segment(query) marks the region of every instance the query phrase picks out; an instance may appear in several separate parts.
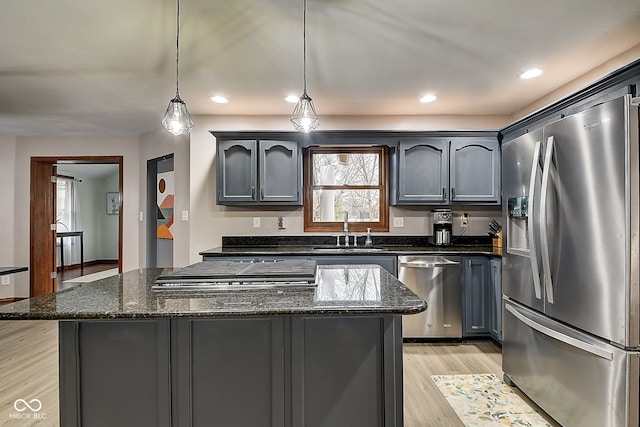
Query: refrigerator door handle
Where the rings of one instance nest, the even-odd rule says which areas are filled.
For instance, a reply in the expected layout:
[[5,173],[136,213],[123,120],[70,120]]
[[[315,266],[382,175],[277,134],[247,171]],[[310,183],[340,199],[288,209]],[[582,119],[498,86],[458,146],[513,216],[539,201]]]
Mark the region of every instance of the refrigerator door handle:
[[[534,223],[531,215],[529,215],[528,224],[528,235],[530,250],[529,256],[532,270],[535,297],[541,300],[541,288],[537,249],[534,230]],[[541,142],[537,141],[535,145],[530,177],[528,200],[528,208],[530,213],[534,214],[535,200],[535,186],[537,179],[537,175],[541,146]]]
[[595,346],[552,329],[538,323],[521,313],[513,306],[509,304],[505,304],[505,309],[508,311],[520,321],[531,328],[543,334],[566,344],[610,361],[613,360],[613,353]]
[[548,244],[546,209],[546,202],[547,198],[552,157],[554,145],[554,137],[550,136],[547,140],[545,155],[543,166],[542,181],[542,185],[540,199],[540,237],[542,257],[543,274],[547,299],[549,303],[553,304],[554,300],[552,279],[551,275],[550,258]]

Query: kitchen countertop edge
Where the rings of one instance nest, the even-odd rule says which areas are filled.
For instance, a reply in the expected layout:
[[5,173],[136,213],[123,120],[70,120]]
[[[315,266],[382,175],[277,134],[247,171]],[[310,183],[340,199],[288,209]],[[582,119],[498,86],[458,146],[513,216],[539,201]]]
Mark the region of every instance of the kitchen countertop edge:
[[[212,318],[283,316],[316,316],[320,317],[401,315],[414,314],[424,311],[427,306],[426,302],[417,296],[393,276],[382,269],[380,283],[382,297],[380,301],[343,301],[339,300],[315,301],[315,288],[302,291],[287,291],[287,296],[291,298],[290,305],[282,305],[281,295],[272,290],[252,290],[245,293],[238,291],[211,294],[199,293],[172,293],[156,292],[151,289],[157,276],[171,270],[144,268],[83,284],[59,292],[31,298],[0,306],[0,320],[152,320],[178,318]],[[176,297],[170,302],[177,301],[190,309],[191,299],[194,298],[208,308],[194,311],[176,309],[163,311],[160,300],[164,297]],[[219,304],[225,297],[231,305]]]

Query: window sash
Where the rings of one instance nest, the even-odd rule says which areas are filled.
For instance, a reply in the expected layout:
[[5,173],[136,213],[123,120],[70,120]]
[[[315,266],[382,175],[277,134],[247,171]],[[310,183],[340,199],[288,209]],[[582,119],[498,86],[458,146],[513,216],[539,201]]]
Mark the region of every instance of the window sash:
[[[343,221],[313,221],[314,211],[314,192],[318,190],[370,190],[379,192],[379,221],[349,221],[349,230],[353,232],[365,232],[368,227],[375,231],[389,231],[388,218],[388,164],[389,160],[388,147],[381,146],[377,147],[334,147],[311,147],[304,151],[304,231],[343,231]],[[378,154],[378,171],[377,184],[373,185],[358,184],[354,185],[314,185],[314,173],[313,154],[362,154],[364,153],[373,154]]]

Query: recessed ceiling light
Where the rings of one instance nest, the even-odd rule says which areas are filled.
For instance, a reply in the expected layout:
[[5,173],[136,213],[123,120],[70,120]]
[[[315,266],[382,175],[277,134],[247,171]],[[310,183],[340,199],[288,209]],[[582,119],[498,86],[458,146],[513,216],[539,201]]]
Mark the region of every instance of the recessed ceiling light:
[[432,94],[428,94],[420,98],[420,102],[423,103],[429,103],[435,101],[437,98],[437,96]]
[[212,99],[210,100],[216,103],[223,104],[224,104],[228,103],[228,99],[222,96],[213,96],[209,99]]
[[540,76],[543,72],[542,70],[538,69],[529,69],[519,75],[519,78],[524,79],[529,79],[534,78]]
[[299,97],[294,95],[290,95],[285,98],[285,100],[286,102],[291,103],[296,103],[299,101]]

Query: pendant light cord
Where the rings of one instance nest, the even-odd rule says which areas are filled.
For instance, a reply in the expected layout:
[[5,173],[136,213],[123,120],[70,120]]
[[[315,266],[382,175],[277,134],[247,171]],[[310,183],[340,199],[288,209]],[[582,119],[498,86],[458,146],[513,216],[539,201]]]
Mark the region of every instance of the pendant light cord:
[[176,97],[180,98],[179,97],[179,44],[180,22],[180,0],[177,0],[176,28]]
[[303,15],[303,94],[306,95],[306,18],[307,0],[304,0]]

